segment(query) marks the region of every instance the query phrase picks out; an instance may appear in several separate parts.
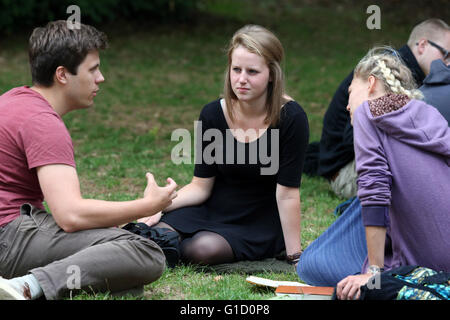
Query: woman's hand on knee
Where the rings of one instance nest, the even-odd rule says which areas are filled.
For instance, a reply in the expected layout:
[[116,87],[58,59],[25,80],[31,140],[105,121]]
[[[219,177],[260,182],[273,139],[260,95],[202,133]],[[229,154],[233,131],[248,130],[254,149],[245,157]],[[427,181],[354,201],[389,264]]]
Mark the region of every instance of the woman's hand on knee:
[[161,211],[153,215],[146,217],[138,219],[137,222],[142,223],[144,223],[148,225],[148,226],[152,226],[158,223],[160,220],[162,216],[162,212]]

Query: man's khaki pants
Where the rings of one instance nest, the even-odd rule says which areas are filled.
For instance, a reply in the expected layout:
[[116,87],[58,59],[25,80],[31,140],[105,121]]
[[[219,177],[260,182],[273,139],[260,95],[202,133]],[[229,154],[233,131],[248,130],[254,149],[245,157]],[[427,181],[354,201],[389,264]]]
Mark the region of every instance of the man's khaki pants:
[[161,275],[165,267],[165,257],[161,249],[152,241],[118,228],[93,229],[70,233],[63,231],[56,223],[51,214],[25,203],[20,210],[20,216],[5,226],[0,228],[0,276],[8,279],[30,273],[36,277],[43,290],[46,299],[58,299],[69,296],[73,290],[76,294],[82,290],[89,293],[104,292],[108,291],[112,293],[139,287],[157,280]]
[[345,166],[341,168],[338,174],[334,180],[330,182],[331,187],[335,194],[342,198],[347,199],[357,196],[357,180],[358,176],[356,172],[355,161],[354,159],[353,161],[349,163]]

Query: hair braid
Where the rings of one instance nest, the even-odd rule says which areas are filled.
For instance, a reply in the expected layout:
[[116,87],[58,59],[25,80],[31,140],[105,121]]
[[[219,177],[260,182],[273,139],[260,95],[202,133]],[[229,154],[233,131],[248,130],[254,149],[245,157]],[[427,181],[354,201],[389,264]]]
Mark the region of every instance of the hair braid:
[[379,47],[377,48],[373,48],[358,64],[355,69],[355,75],[364,78],[368,78],[371,74],[384,82],[385,91],[397,94],[403,94],[412,99],[423,99],[423,95],[418,89],[411,72],[398,55],[398,53],[393,49],[389,47]]
[[404,94],[408,96],[409,97],[411,97],[411,91],[404,88],[401,83],[396,77],[394,73],[389,67],[387,67],[384,61],[380,59],[376,62],[387,84],[392,92],[398,94]]

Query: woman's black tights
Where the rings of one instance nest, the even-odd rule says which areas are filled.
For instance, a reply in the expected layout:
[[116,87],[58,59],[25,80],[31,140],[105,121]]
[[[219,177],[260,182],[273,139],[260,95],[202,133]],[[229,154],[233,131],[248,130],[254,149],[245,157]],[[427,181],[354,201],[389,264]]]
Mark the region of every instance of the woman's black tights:
[[[180,233],[180,240],[181,258],[184,262],[196,264],[210,265],[233,262],[235,260],[233,251],[227,240],[217,233],[208,231],[199,231],[191,237],[183,237]],[[175,231],[173,227],[163,222],[159,222],[155,227],[168,228]]]

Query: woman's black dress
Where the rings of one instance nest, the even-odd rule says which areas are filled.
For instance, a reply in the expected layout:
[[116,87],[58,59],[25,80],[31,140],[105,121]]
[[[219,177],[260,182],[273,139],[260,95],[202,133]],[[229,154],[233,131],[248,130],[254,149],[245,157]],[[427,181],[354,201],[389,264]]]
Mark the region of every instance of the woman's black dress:
[[[216,176],[215,182],[210,198],[201,205],[181,208],[164,214],[161,220],[170,225],[179,232],[188,236],[202,230],[215,232],[224,237],[232,247],[236,260],[257,260],[275,256],[282,251],[285,247],[275,193],[277,183],[289,187],[300,187],[304,159],[309,137],[309,130],[307,117],[301,106],[294,101],[290,101],[282,107],[280,121],[278,127],[270,127],[256,140],[244,144],[236,140],[229,129],[219,99],[206,105],[201,112],[197,129],[197,138],[205,141],[197,143],[197,154],[201,153],[204,157],[197,157],[194,172],[194,176],[203,178]],[[243,155],[245,149],[245,160]]]

